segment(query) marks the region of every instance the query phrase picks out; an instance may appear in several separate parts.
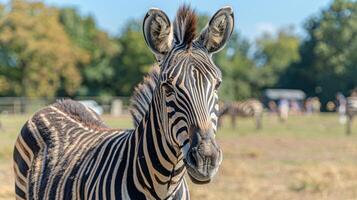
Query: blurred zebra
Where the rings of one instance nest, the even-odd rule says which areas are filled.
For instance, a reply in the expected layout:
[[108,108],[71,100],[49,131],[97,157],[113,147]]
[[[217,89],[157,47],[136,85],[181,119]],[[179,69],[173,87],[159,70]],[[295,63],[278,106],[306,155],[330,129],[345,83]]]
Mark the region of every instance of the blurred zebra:
[[32,116],[23,127],[16,142],[13,156],[14,162],[16,199],[167,199],[189,199],[189,193],[184,175],[186,171],[193,182],[197,184],[205,184],[211,181],[222,161],[222,152],[215,139],[218,111],[218,88],[222,79],[220,69],[215,66],[211,58],[212,54],[223,48],[233,31],[233,10],[229,7],[224,7],[213,16],[204,30],[196,38],[195,29],[197,21],[195,13],[188,6],[183,6],[179,10],[172,29],[167,15],[159,9],[150,9],[144,19],[143,28],[146,42],[157,58],[158,62],[144,82],[137,87],[132,98],[132,107],[131,111],[135,128],[131,130],[119,130],[108,128],[94,111],[77,102],[70,100],[63,100],[42,109]]
[[231,116],[232,126],[234,129],[236,126],[236,119],[238,116],[241,117],[251,117],[255,119],[256,123],[256,128],[261,130],[262,126],[263,109],[263,105],[259,100],[253,99],[247,99],[249,100],[242,101],[238,101],[227,103],[220,102],[220,106],[219,117],[219,123],[217,124],[221,125],[222,123],[222,117],[225,115]]
[[353,119],[356,115],[357,117],[357,96],[352,96],[347,98],[347,104],[346,109],[347,121],[346,126],[347,124],[346,132],[347,134],[351,134],[351,131]]

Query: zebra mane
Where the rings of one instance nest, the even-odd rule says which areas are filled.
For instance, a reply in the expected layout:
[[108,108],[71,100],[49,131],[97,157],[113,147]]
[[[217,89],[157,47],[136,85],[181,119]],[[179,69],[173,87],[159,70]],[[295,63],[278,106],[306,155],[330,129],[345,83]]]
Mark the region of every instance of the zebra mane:
[[96,113],[90,108],[76,101],[69,99],[59,99],[53,104],[51,105],[59,109],[69,115],[75,120],[82,123],[87,126],[93,128],[101,129],[108,128],[97,113]]
[[153,93],[155,89],[158,84],[159,80],[160,67],[158,65],[154,65],[154,66],[149,74],[145,76],[143,81],[139,84],[137,85],[133,94],[130,101],[130,112],[132,116],[134,127],[137,127],[142,120],[145,114],[148,110],[151,102],[152,101]]
[[196,36],[197,17],[194,10],[192,10],[189,5],[184,5],[179,8],[175,20],[173,24],[174,30],[174,34],[175,42],[179,44],[184,44],[188,46],[192,46],[191,45]]

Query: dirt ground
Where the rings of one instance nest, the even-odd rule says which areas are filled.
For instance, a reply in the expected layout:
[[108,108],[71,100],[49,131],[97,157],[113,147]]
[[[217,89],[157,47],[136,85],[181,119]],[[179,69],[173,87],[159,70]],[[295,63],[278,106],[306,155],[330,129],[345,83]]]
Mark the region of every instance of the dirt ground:
[[[265,118],[263,131],[256,131],[252,122],[248,119],[241,120],[237,129],[230,128],[228,123],[219,133],[218,139],[224,153],[223,162],[218,174],[209,185],[195,185],[190,183],[191,199],[223,200],[248,200],[252,199],[273,200],[315,199],[334,200],[339,199],[348,200],[357,199],[357,131],[354,135],[348,136],[344,135],[343,128],[338,124],[336,116],[327,115],[312,117],[300,116],[292,118],[285,124],[280,124],[277,120],[267,117]],[[0,133],[0,199],[13,199],[13,180],[11,154],[13,143],[22,123],[27,117],[20,117],[14,121],[7,117],[4,122],[8,131]],[[115,126],[117,118],[105,117],[109,125]],[[130,119],[126,122],[116,126],[130,125]],[[353,128],[357,129],[356,122]]]
[[261,199],[287,200],[298,199],[329,199],[333,200],[340,199],[357,199],[357,147],[356,142],[348,138],[342,139],[309,139],[286,137],[244,136],[236,140],[222,139],[220,143],[224,151],[224,161],[217,177],[212,183],[204,187],[192,185],[191,193],[194,199]]

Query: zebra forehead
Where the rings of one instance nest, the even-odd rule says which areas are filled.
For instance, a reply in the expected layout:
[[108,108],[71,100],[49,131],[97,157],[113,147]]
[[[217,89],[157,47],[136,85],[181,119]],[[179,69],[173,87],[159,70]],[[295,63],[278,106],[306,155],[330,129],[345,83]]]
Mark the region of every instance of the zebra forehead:
[[190,75],[194,73],[192,72],[197,72],[198,74],[210,79],[208,80],[217,79],[221,82],[222,76],[221,71],[212,61],[209,57],[205,57],[202,55],[197,54],[193,53],[190,53],[185,55],[174,58],[176,61],[166,63],[170,66],[167,66],[162,69],[164,69],[163,73],[162,80],[173,79],[184,76],[184,78],[192,78],[194,77]]

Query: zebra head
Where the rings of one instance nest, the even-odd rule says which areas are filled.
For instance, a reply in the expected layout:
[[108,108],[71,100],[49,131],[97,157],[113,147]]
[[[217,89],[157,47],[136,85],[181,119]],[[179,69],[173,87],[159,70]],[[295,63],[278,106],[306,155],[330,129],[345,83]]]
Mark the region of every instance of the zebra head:
[[143,27],[144,36],[149,47],[155,55],[160,66],[160,70],[159,81],[157,89],[161,95],[160,102],[162,108],[161,119],[165,132],[165,136],[169,143],[173,145],[183,157],[186,168],[193,182],[201,184],[210,182],[211,178],[215,175],[222,160],[222,152],[215,139],[215,135],[217,127],[218,105],[218,98],[217,91],[222,80],[221,73],[219,69],[212,60],[212,55],[222,49],[232,33],[234,22],[233,11],[231,7],[226,7],[222,8],[216,12],[202,32],[196,37],[195,32],[197,18],[194,12],[188,6],[184,6],[179,9],[172,27],[169,19],[165,13],[158,9],[150,9],[144,20]]

